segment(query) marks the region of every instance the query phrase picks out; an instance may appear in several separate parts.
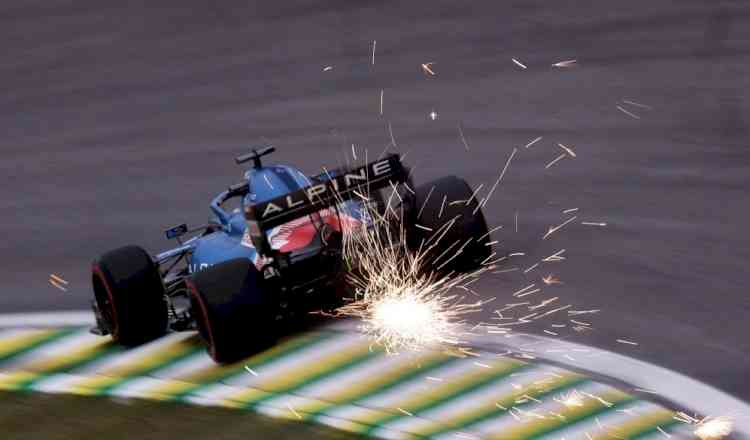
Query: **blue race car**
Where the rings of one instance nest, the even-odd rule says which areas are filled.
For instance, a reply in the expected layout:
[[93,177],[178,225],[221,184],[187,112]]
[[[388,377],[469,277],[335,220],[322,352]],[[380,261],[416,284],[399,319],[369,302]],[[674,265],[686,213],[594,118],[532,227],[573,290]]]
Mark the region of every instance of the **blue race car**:
[[[126,346],[135,346],[155,339],[170,331],[198,330],[214,360],[221,363],[236,361],[273,343],[279,326],[299,315],[322,309],[332,310],[341,305],[347,294],[345,271],[353,269],[343,264],[343,234],[353,228],[372,227],[372,212],[383,213],[388,208],[383,192],[398,190],[407,248],[414,249],[449,220],[454,222],[431,252],[438,255],[457,242],[468,242],[461,254],[442,270],[464,271],[479,267],[491,254],[490,239],[482,212],[468,184],[460,178],[450,176],[416,187],[412,184],[409,171],[396,153],[359,167],[331,171],[308,177],[294,167],[283,165],[263,165],[261,159],[274,151],[274,147],[266,147],[236,158],[237,165],[252,161],[253,166],[244,173],[244,179],[218,195],[209,205],[214,216],[207,225],[192,229],[183,224],[165,231],[167,238],[177,240],[179,246],[153,256],[139,246],[125,246],[102,254],[92,264],[93,306],[97,319],[94,333],[111,336],[115,341]],[[224,207],[230,199],[240,199],[241,207],[230,212]]]

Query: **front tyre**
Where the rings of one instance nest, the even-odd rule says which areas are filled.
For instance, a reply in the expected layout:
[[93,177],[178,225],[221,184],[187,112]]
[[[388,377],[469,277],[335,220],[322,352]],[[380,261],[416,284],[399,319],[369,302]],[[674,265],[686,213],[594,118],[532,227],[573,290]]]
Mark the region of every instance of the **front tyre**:
[[191,300],[191,309],[201,336],[207,346],[208,353],[217,363],[228,363],[236,361],[270,346],[276,338],[275,326],[278,304],[263,287],[261,274],[248,259],[240,258],[220,263],[195,273],[186,280]]
[[126,246],[107,252],[94,261],[92,267],[92,281],[95,299],[104,324],[115,341],[126,346],[135,346],[155,339],[166,333],[168,324],[168,314],[164,286],[157,266],[145,250],[137,246]]

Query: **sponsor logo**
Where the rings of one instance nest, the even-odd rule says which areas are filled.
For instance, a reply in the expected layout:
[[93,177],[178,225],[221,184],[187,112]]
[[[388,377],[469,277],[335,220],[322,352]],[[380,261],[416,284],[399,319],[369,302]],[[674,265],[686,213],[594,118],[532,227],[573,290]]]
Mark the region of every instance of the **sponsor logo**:
[[334,198],[336,194],[342,195],[369,184],[377,182],[389,176],[394,170],[394,163],[398,163],[397,157],[391,157],[367,165],[355,170],[346,172],[336,176],[325,182],[315,184],[281,198],[273,200],[260,206],[260,220],[266,220],[277,216],[295,208],[302,206],[307,201],[315,203],[320,202],[325,203]]

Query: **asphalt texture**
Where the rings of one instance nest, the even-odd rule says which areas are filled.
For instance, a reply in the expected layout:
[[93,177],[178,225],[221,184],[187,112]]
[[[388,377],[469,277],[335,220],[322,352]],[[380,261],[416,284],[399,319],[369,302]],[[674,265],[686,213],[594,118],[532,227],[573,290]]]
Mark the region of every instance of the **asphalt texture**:
[[[501,263],[500,269],[521,269],[490,276],[473,285],[484,298],[498,297],[477,320],[490,318],[492,310],[516,299],[510,294],[533,282],[545,290],[525,298],[533,302],[556,296],[573,310],[600,309],[599,313],[577,317],[594,325],[593,331],[574,331],[564,312],[520,331],[556,331],[562,337],[620,352],[682,372],[750,401],[749,293],[750,240],[748,236],[750,157],[750,4],[742,1],[634,0],[462,2],[312,1],[258,2],[30,0],[0,3],[0,134],[0,232],[0,312],[79,309],[89,306],[89,263],[96,254],[131,242],[156,252],[169,246],[161,230],[178,223],[205,223],[210,198],[242,177],[232,158],[252,145],[271,143],[279,149],[274,158],[312,173],[344,162],[354,144],[359,156],[377,157],[384,150],[404,152],[419,184],[450,173],[465,177],[472,185],[492,186],[514,148],[518,151],[484,211],[489,224],[504,226],[493,234],[498,254],[524,253]],[[563,249],[566,260],[526,270],[541,259]],[[47,283],[51,272],[70,281],[65,293]],[[576,152],[547,167],[563,151],[558,142]],[[545,233],[573,216],[577,218],[542,240]],[[563,283],[546,286],[540,278],[551,274]],[[569,67],[553,67],[553,63],[576,59]]]

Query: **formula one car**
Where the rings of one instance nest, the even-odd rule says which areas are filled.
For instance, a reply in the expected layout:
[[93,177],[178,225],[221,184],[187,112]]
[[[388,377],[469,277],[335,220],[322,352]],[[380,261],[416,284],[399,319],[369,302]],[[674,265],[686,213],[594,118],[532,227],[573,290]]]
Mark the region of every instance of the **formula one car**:
[[[458,241],[469,242],[445,270],[463,271],[477,268],[491,253],[490,239],[482,212],[465,180],[450,176],[414,188],[408,171],[396,153],[359,167],[326,172],[316,176],[306,176],[297,169],[286,165],[263,166],[261,158],[275,151],[271,146],[235,158],[237,164],[253,161],[253,166],[244,173],[244,179],[218,195],[209,205],[214,216],[207,225],[192,229],[183,224],[165,231],[167,238],[178,240],[179,246],[153,256],[140,247],[128,246],[112,250],[98,257],[92,265],[93,307],[98,321],[93,333],[110,336],[121,345],[133,346],[153,340],[170,331],[198,330],[212,358],[221,363],[236,361],[272,344],[279,325],[303,313],[323,309],[335,309],[347,294],[345,274],[350,268],[343,264],[343,234],[352,228],[372,228],[372,212],[383,212],[387,207],[385,192],[398,190],[406,248],[414,249],[450,219],[455,221],[431,252],[439,254]],[[241,207],[229,212],[224,207],[230,199],[240,199]]]

